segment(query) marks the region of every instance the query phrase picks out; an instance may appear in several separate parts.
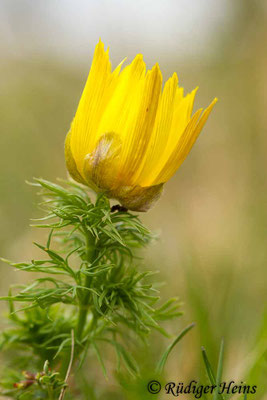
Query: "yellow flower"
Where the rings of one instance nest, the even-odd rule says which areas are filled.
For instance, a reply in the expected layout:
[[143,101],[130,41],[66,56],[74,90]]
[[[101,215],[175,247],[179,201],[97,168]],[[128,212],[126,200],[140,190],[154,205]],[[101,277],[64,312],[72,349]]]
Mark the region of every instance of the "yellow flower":
[[217,99],[214,99],[204,112],[200,108],[191,117],[196,89],[186,96],[183,95],[183,89],[178,86],[178,78],[176,73],[167,81],[162,92],[162,74],[157,63],[151,70],[146,72],[146,66],[141,55],[137,55],[130,65],[121,70],[122,63],[112,72],[108,52],[104,50],[104,44],[100,41],[96,47],[90,72],[75,116],[65,142],[65,154],[67,167],[71,176],[77,181],[87,185],[98,191],[104,191],[109,197],[119,200],[122,205],[130,210],[145,211],[158,199],[162,191],[163,184],[171,178],[187,156],[204,125]]

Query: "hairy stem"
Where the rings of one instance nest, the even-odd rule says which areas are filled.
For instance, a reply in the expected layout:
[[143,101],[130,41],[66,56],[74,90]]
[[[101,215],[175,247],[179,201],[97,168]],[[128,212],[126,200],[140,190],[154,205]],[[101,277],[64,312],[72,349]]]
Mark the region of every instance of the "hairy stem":
[[[82,338],[83,332],[86,322],[89,306],[90,296],[90,292],[84,288],[81,298],[79,308],[79,312],[78,319],[76,336],[79,341]],[[86,258],[89,263],[93,262],[97,256],[96,246],[95,243],[95,239],[90,231],[85,231],[86,245]],[[85,287],[89,289],[91,282],[91,277],[87,275],[85,281]]]
[[[74,358],[75,339],[74,336],[74,330],[72,330],[71,333],[72,344],[71,345],[71,350],[70,359],[68,367],[65,378],[65,384],[67,384],[71,371],[72,366]],[[60,394],[59,399],[57,400],[63,400],[64,398],[65,393],[67,386],[64,386],[61,391]]]

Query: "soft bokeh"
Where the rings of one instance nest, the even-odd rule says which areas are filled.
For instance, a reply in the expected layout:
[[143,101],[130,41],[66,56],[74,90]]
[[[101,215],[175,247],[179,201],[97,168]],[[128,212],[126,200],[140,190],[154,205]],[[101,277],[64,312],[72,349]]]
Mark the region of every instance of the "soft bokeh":
[[[266,308],[267,301],[266,244],[267,190],[266,171],[267,119],[266,115],[267,69],[266,41],[267,37],[267,7],[265,1],[235,0],[196,0],[100,1],[40,1],[32,0],[10,1],[0,0],[1,52],[0,78],[1,86],[0,111],[1,119],[0,156],[0,216],[1,220],[0,255],[13,260],[31,259],[35,251],[31,243],[36,237],[36,232],[28,227],[30,218],[39,215],[35,207],[37,200],[35,190],[24,183],[34,176],[50,179],[66,177],[63,144],[87,76],[94,47],[99,37],[110,47],[110,55],[114,66],[126,56],[131,60],[140,51],[150,67],[156,62],[160,64],[165,80],[176,70],[182,86],[188,91],[199,85],[196,106],[207,105],[216,95],[219,101],[192,152],[172,180],[166,185],[164,195],[154,208],[143,217],[147,225],[161,234],[161,239],[150,250],[147,259],[149,267],[160,270],[160,278],[166,282],[161,294],[178,295],[184,303],[185,316],[170,328],[175,334],[187,323],[194,321],[198,324],[171,355],[166,374],[169,380],[184,381],[204,376],[200,348],[204,345],[215,365],[222,336],[226,342],[225,378],[239,381],[245,379],[260,386],[256,399],[263,399],[266,389],[266,339],[267,335]],[[9,285],[32,277],[14,271],[1,264],[0,294],[6,294]],[[155,336],[151,350],[152,356],[159,353],[169,342]],[[37,232],[40,241],[44,232]]]

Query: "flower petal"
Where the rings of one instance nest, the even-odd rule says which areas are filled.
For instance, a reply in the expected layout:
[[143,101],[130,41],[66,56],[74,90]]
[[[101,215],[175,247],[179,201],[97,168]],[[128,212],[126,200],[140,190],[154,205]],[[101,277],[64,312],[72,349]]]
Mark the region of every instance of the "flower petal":
[[179,140],[175,148],[167,162],[162,170],[155,179],[153,183],[157,184],[165,182],[170,179],[185,159],[190,151],[202,129],[213,107],[217,101],[215,98],[212,103],[206,109],[200,119],[199,118],[203,109],[198,110],[193,116],[187,126]]
[[75,160],[80,174],[83,175],[83,163],[85,155],[93,150],[94,146],[98,139],[96,134],[100,119],[113,92],[117,82],[119,70],[119,68],[112,73],[111,72],[111,64],[109,60],[108,50],[104,52],[104,44],[100,41],[96,47],[92,64],[88,78],[82,95],[79,104],[76,114],[71,127],[71,145],[73,156]]
[[146,153],[145,162],[143,168],[139,172],[139,176],[135,176],[138,182],[141,186],[146,186],[150,183],[148,178],[152,171],[153,166],[157,164],[161,158],[162,154],[167,142],[172,122],[174,110],[177,94],[177,90],[178,78],[176,72],[166,83],[162,95],[160,96],[159,103],[156,118],[153,131],[150,140],[147,152]]
[[195,96],[197,88],[183,98],[183,91],[181,88],[177,88],[174,103],[174,109],[169,129],[165,138],[165,142],[158,141],[155,143],[157,154],[153,161],[149,166],[149,171],[142,181],[142,185],[148,186],[153,184],[155,180],[163,169],[173,152],[176,148],[179,141],[184,131],[190,120],[192,110]]
[[125,131],[125,137],[121,154],[120,161],[121,166],[119,179],[122,182],[126,182],[129,184],[135,184],[140,171],[143,167],[143,163],[145,162],[145,157],[153,130],[155,122],[161,90],[162,82],[162,76],[158,65],[156,64],[146,75],[142,89],[140,93],[139,105],[136,108],[135,112],[134,125],[132,126],[127,125],[127,131]]
[[70,174],[73,179],[80,183],[86,184],[85,180],[83,178],[80,174],[78,170],[74,159],[72,153],[70,143],[71,131],[69,131],[66,137],[65,142],[65,159],[67,168]]
[[141,55],[137,55],[130,65],[125,68],[120,75],[115,91],[109,103],[102,116],[98,129],[98,137],[107,132],[114,132],[119,135],[122,141],[127,140],[128,131],[128,127],[132,127],[134,126],[140,99],[140,95],[144,80],[146,67]]

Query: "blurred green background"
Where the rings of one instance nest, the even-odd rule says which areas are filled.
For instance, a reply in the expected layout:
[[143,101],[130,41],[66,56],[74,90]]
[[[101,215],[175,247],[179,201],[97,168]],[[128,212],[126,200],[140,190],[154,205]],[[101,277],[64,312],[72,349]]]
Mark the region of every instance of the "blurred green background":
[[[0,150],[0,216],[1,220],[0,255],[13,260],[30,259],[35,253],[31,242],[45,233],[29,229],[29,219],[38,215],[35,205],[37,201],[35,190],[24,183],[34,176],[50,179],[66,177],[63,146],[65,136],[76,109],[89,69],[94,47],[99,37],[110,47],[110,55],[114,66],[126,56],[131,60],[137,52],[142,52],[149,67],[159,61],[165,80],[176,70],[181,84],[187,92],[199,85],[195,108],[207,105],[216,96],[219,100],[200,138],[187,159],[175,176],[165,187],[164,195],[154,208],[142,218],[150,228],[160,233],[160,240],[148,251],[147,262],[150,268],[160,270],[160,278],[166,282],[161,294],[179,296],[184,303],[185,316],[170,327],[174,334],[188,323],[194,321],[197,325],[171,355],[166,374],[169,380],[189,380],[203,375],[204,370],[201,359],[201,346],[205,346],[212,362],[216,363],[221,337],[226,340],[225,379],[244,380],[260,386],[254,399],[266,399],[267,385],[267,323],[266,310],[267,300],[266,243],[267,193],[266,169],[267,121],[266,113],[267,67],[267,1],[235,0],[150,1],[55,1],[17,0],[12,2],[0,0],[1,17],[0,112],[1,123]],[[9,285],[31,277],[1,264],[0,292],[5,295]],[[151,346],[151,358],[160,353],[167,343],[156,335]]]

